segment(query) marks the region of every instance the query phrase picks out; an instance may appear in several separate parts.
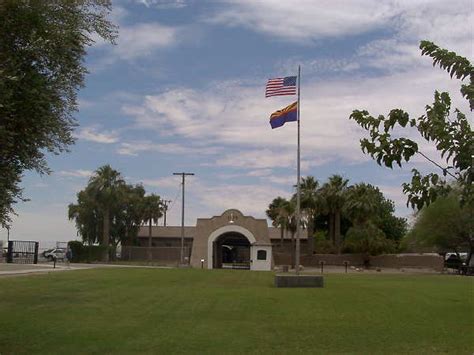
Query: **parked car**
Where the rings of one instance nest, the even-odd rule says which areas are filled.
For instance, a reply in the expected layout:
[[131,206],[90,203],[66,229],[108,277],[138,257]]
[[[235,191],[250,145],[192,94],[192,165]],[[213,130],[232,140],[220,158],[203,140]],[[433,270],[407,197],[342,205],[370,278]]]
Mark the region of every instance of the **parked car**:
[[64,260],[66,251],[64,250],[66,249],[58,248],[52,248],[54,249],[50,249],[43,252],[43,256],[50,261],[53,261],[55,257],[56,259],[57,260]]
[[461,266],[463,261],[461,257],[460,259],[460,256],[454,253],[448,253],[445,258],[445,267],[447,268],[456,269],[460,269]]

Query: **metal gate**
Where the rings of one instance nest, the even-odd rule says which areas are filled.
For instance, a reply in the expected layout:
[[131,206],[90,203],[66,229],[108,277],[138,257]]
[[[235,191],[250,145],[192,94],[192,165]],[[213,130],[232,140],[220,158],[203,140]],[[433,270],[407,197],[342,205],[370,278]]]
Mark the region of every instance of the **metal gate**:
[[31,241],[16,241],[8,241],[7,263],[26,264],[37,264],[38,260],[38,254],[39,242]]

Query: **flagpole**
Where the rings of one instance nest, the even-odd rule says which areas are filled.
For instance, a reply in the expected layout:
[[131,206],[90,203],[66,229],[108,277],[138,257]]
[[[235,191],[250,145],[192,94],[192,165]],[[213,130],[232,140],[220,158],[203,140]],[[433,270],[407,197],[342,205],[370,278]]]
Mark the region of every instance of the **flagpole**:
[[297,204],[296,209],[297,217],[296,221],[297,225],[296,234],[296,239],[295,262],[296,274],[299,275],[300,255],[300,223],[301,219],[300,212],[300,199],[301,201],[300,192],[300,82],[301,74],[300,66],[298,66],[298,92],[297,115]]

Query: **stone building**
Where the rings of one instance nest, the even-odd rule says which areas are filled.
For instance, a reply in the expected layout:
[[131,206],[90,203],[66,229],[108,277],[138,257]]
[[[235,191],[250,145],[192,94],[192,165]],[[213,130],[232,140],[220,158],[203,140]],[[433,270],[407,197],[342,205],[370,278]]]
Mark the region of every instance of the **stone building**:
[[[215,216],[208,218],[198,218],[195,226],[186,226],[184,230],[184,244],[185,256],[192,267],[213,269],[218,268],[237,268],[255,270],[271,270],[273,266],[273,252],[277,250],[291,252],[291,239],[287,234],[282,242],[280,229],[268,226],[267,219],[258,219],[251,216],[245,216],[239,211],[235,209],[229,209],[219,216]],[[155,259],[165,258],[170,261],[179,260],[181,249],[181,227],[173,226],[153,226],[152,231],[152,238],[151,243]],[[138,237],[139,245],[147,248],[149,241],[149,229],[145,226],[140,229]],[[303,230],[301,234],[302,249],[306,242],[306,234]],[[127,256],[126,250],[123,256]]]

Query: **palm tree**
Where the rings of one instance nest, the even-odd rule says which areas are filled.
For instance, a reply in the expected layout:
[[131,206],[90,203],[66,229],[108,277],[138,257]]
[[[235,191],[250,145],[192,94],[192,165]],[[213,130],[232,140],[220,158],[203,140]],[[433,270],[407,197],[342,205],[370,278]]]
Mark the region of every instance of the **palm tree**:
[[307,234],[308,241],[307,250],[308,254],[312,255],[314,250],[314,220],[318,212],[320,203],[320,195],[318,189],[319,183],[312,175],[302,179],[300,187],[301,195],[301,207],[303,218],[306,222]]
[[270,204],[266,212],[267,216],[272,220],[272,225],[275,227],[280,228],[281,235],[280,244],[280,248],[284,247],[283,246],[284,240],[284,233],[286,229],[286,223],[287,219],[285,207],[288,202],[289,201],[282,197],[276,197]]
[[120,173],[116,170],[112,169],[110,165],[106,165],[99,168],[91,178],[88,186],[98,205],[99,209],[102,213],[103,223],[102,237],[101,244],[107,247],[104,252],[103,257],[104,261],[109,261],[109,253],[108,248],[110,240],[110,222],[111,218],[110,211],[116,200],[118,195],[118,189],[125,183],[121,177]]
[[325,211],[329,216],[329,234],[333,242],[333,243],[340,254],[341,240],[340,233],[341,215],[346,199],[346,195],[348,180],[338,175],[332,175],[320,190],[323,198],[323,206]]
[[152,223],[157,223],[159,218],[163,217],[162,209],[163,207],[159,195],[152,194],[144,197],[142,210],[143,214],[143,221],[148,223],[149,227],[148,250],[148,258],[151,262],[152,256],[151,252],[152,242]]
[[377,188],[369,184],[361,183],[351,186],[347,189],[346,202],[344,209],[345,216],[349,218],[354,225],[361,226],[366,225],[368,221],[374,217],[379,201],[378,196],[380,193]]

